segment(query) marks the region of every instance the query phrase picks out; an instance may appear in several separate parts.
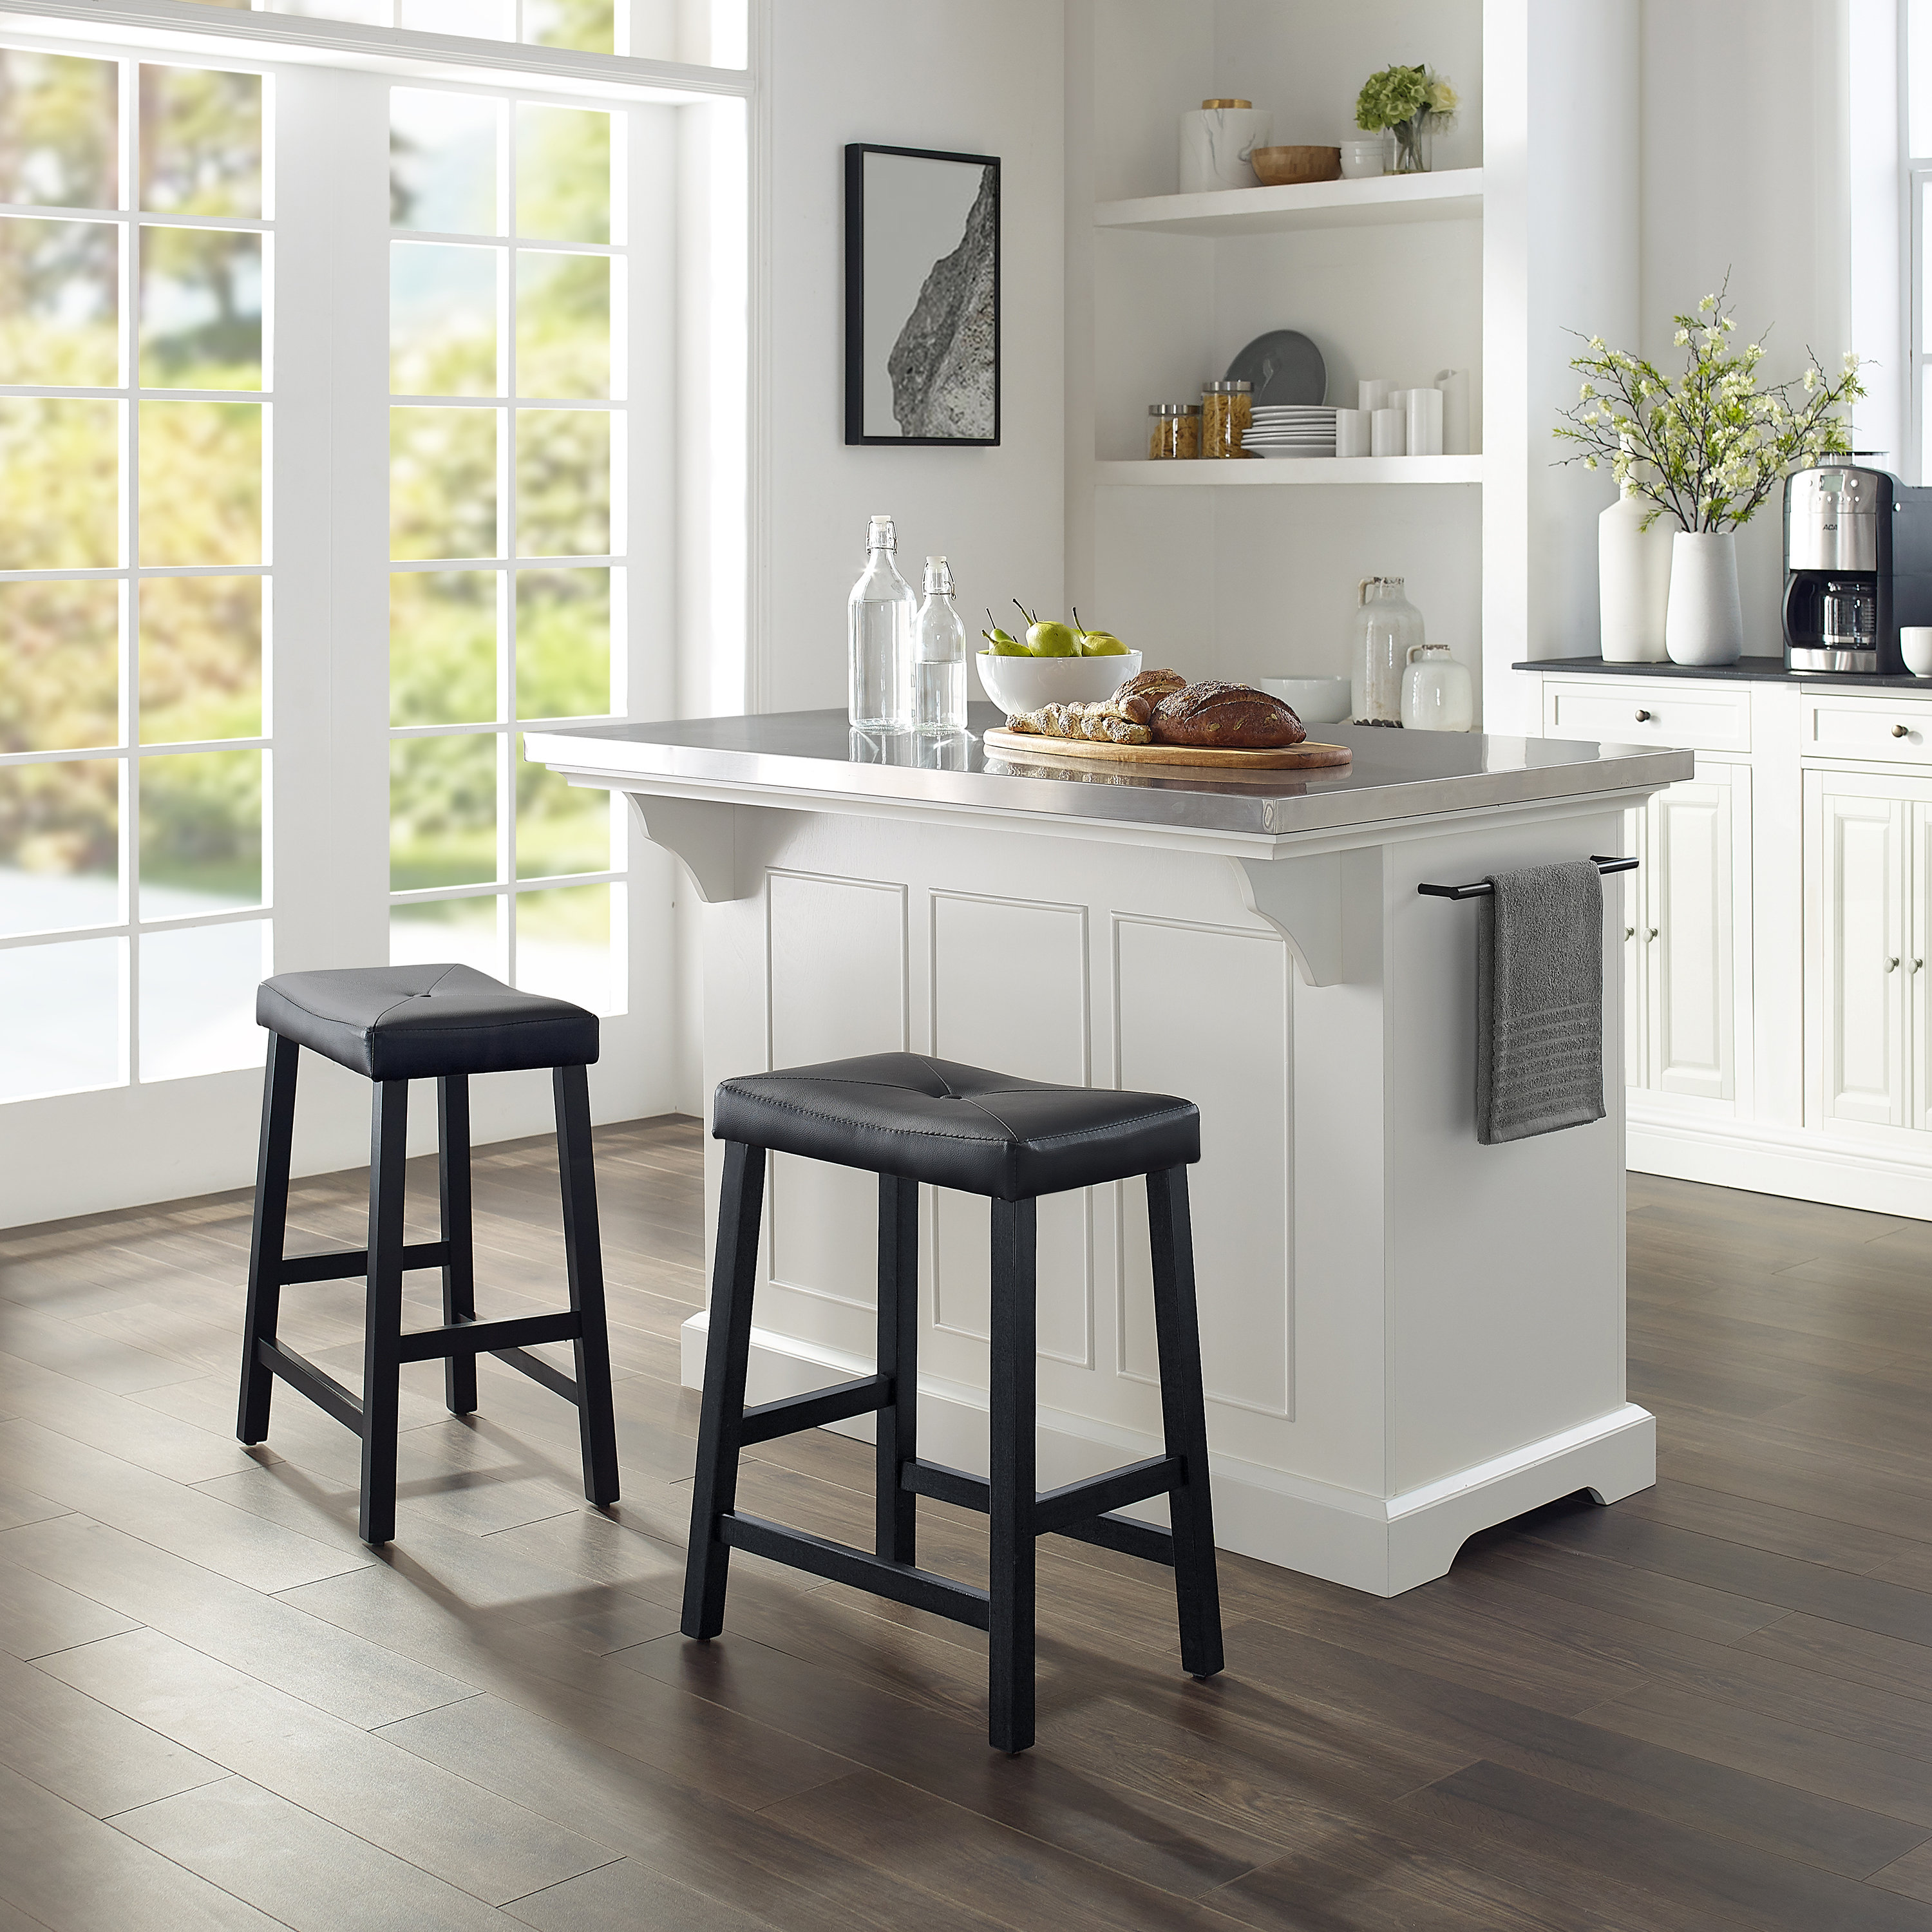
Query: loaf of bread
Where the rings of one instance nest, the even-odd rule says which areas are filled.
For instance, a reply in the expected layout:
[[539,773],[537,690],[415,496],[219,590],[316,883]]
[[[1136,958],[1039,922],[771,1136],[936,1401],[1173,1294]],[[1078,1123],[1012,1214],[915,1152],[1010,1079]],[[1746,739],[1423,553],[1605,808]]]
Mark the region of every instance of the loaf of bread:
[[1169,668],[1142,671],[1121,684],[1112,695],[1115,702],[1132,698],[1143,698],[1152,704],[1186,687],[1187,680],[1178,673]]
[[1250,686],[1208,680],[1162,697],[1154,709],[1152,724],[1156,742],[1227,749],[1276,748],[1302,743],[1306,734],[1296,713],[1285,701]]

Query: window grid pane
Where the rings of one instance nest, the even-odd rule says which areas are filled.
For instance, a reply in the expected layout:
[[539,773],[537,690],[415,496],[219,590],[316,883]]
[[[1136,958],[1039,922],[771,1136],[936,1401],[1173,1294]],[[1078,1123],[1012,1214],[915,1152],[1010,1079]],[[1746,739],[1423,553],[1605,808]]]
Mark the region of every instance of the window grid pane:
[[572,788],[522,759],[522,722],[612,716],[614,603],[621,604],[611,468],[623,406],[613,392],[612,295],[624,272],[610,156],[615,129],[610,115],[400,88],[392,90],[392,529],[397,570],[391,593],[392,889],[391,958],[398,963],[455,959],[526,982],[579,986],[602,1012],[621,1010],[621,892],[612,885],[624,830],[607,796]]
[[[109,569],[113,578],[0,580],[0,930],[37,937],[0,955],[0,976],[34,994],[45,1044],[0,1066],[0,1099],[214,1071],[260,1060],[260,1030],[240,1024],[246,987],[261,976],[270,928],[262,839],[268,742],[262,705],[269,572],[262,564],[263,455],[272,396],[262,354],[271,223],[265,218],[268,84],[257,74],[0,50],[0,108],[16,136],[0,156],[0,199],[75,210],[77,219],[0,218],[0,380],[41,393],[0,400],[0,465],[10,500],[0,518],[0,570]],[[41,764],[14,763],[21,754],[71,751],[91,754]],[[133,156],[138,178],[118,187],[121,154]]]

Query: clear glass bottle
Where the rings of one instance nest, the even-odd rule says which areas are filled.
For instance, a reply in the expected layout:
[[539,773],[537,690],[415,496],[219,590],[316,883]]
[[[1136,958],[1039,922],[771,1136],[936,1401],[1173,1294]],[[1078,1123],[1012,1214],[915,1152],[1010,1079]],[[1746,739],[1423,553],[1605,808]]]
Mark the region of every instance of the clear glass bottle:
[[1424,618],[1406,597],[1404,579],[1377,577],[1362,580],[1359,587],[1358,608],[1354,616],[1352,651],[1352,711],[1354,722],[1400,725],[1402,681],[1409,651],[1425,644]]
[[871,518],[867,564],[848,599],[849,715],[851,726],[874,730],[903,729],[910,725],[912,710],[911,650],[916,598],[893,562],[897,540],[891,516],[876,514]]
[[966,728],[967,629],[953,603],[953,586],[948,560],[944,556],[928,556],[925,561],[924,600],[917,613],[914,632],[913,671],[914,694],[913,725],[917,731],[927,734],[958,732]]

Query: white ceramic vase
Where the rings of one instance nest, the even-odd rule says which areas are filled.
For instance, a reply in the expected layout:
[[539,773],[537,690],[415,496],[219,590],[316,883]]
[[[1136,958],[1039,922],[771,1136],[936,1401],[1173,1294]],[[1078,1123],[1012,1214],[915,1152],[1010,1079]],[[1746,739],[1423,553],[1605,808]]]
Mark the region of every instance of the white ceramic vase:
[[[1674,533],[1680,528],[1675,518],[1625,486],[1618,501],[1602,512],[1599,520],[1600,651],[1604,660],[1612,662],[1664,662],[1667,605]],[[1642,527],[1646,518],[1654,518],[1648,532]]]
[[1664,640],[1670,662],[1683,665],[1719,665],[1735,663],[1742,654],[1744,634],[1733,532],[1678,532],[1673,539]]

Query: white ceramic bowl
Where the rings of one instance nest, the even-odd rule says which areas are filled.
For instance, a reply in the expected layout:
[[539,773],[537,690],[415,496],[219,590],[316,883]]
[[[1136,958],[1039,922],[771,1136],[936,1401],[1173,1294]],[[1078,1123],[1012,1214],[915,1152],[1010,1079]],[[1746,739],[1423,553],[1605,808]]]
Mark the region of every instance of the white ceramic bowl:
[[1904,626],[1900,631],[1901,655],[1907,671],[1913,676],[1924,677],[1932,674],[1932,626]]
[[1305,725],[1344,722],[1349,717],[1352,707],[1351,680],[1345,678],[1258,678],[1250,680],[1256,687],[1287,702]]
[[1034,710],[1052,703],[1096,702],[1109,697],[1121,682],[1139,673],[1142,661],[1141,652],[1130,650],[1122,656],[1043,658],[1004,656],[984,652],[975,655],[980,683],[988,700],[1011,714]]

